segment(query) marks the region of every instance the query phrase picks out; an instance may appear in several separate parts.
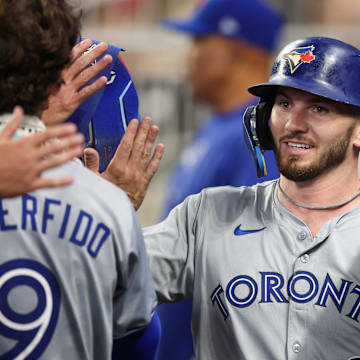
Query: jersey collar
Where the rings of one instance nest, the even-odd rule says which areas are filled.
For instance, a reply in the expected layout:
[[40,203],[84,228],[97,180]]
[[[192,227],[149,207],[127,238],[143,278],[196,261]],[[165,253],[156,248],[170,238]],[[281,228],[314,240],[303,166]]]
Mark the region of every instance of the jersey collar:
[[[39,132],[43,132],[46,128],[43,122],[36,116],[34,116],[24,115],[23,121],[21,125],[20,125],[13,138],[15,139],[18,138],[33,135]],[[12,114],[8,113],[0,115],[0,130],[4,127],[7,122],[9,121]]]

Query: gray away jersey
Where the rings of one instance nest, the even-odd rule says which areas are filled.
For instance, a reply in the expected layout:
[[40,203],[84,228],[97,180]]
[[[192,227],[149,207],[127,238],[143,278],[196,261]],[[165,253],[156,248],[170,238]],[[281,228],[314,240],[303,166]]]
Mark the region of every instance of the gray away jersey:
[[256,359],[267,360],[351,360],[360,359],[360,326],[359,322],[360,306],[360,207],[327,222],[316,237],[312,236],[307,226],[283,207],[278,201],[276,180],[247,188],[222,187],[204,190],[200,194],[188,197],[184,202],[173,210],[164,222],[144,229],[145,243],[148,250],[155,286],[159,300],[163,302],[173,302],[193,297],[193,313],[192,326],[197,360],[252,360]]
[[48,172],[49,176],[56,177],[70,174],[75,177],[75,182],[68,187],[40,190],[20,197],[0,200],[0,359],[110,360],[113,340],[143,328],[150,321],[156,303],[156,299],[141,231],[132,206],[127,197],[122,191],[84,168],[79,161],[74,160],[56,169]]

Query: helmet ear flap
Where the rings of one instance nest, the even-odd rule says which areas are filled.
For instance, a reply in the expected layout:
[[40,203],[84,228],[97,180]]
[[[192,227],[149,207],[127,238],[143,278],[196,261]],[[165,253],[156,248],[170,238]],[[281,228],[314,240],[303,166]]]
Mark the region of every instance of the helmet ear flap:
[[265,160],[262,153],[267,150],[272,150],[274,146],[273,140],[269,125],[269,121],[273,104],[273,102],[262,100],[257,106],[251,106],[246,109],[243,118],[244,137],[247,146],[251,152],[256,167],[257,175],[259,178],[267,175]]
[[261,100],[257,107],[256,114],[256,132],[260,146],[261,151],[272,150],[274,149],[274,144],[272,135],[270,129],[269,124],[272,108],[274,103],[269,101],[262,99]]

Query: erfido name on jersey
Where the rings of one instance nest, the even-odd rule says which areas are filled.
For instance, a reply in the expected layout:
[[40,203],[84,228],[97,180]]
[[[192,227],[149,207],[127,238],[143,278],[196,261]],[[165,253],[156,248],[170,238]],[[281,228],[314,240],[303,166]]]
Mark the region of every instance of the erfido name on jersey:
[[57,234],[58,238],[62,239],[66,238],[70,243],[80,247],[84,247],[90,256],[96,258],[110,234],[110,228],[101,222],[97,222],[93,215],[83,209],[74,209],[72,205],[65,203],[58,199],[46,198],[39,199],[31,195],[27,194],[15,200],[21,202],[21,212],[14,211],[14,216],[11,216],[12,219],[18,219],[18,223],[13,223],[9,220],[11,213],[6,204],[4,200],[0,199],[0,231],[15,231],[19,229],[26,231],[38,232],[46,235],[51,225],[51,232]]
[[[350,302],[351,310],[344,315],[357,322],[360,314],[360,284],[354,285],[350,292],[353,282],[345,279],[341,279],[341,285],[337,287],[329,274],[327,274],[321,286],[318,279],[313,273],[306,271],[298,271],[291,276],[288,280],[286,289],[283,288],[286,282],[282,274],[274,272],[260,272],[261,279],[260,286],[253,277],[246,275],[239,275],[230,280],[225,291],[220,284],[215,288],[210,297],[213,304],[217,304],[218,308],[226,320],[229,314],[226,305],[221,296],[222,293],[229,304],[239,309],[249,307],[256,299],[260,292],[260,297],[259,304],[274,303],[289,303],[290,301],[298,303],[306,303],[317,300],[313,305],[326,308],[329,296],[340,314],[346,301]],[[308,289],[304,292],[300,292],[296,290],[296,285],[300,282]]]

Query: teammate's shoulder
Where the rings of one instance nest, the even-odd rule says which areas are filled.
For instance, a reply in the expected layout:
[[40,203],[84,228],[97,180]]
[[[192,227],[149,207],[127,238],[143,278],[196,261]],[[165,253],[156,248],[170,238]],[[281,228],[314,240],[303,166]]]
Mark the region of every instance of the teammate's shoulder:
[[79,159],[74,159],[54,169],[48,170],[45,175],[54,177],[58,176],[71,175],[74,179],[73,183],[65,188],[69,193],[78,194],[76,192],[84,194],[89,197],[94,196],[99,196],[104,199],[114,198],[114,196],[122,198],[126,196],[125,192],[105,179],[86,168]]

